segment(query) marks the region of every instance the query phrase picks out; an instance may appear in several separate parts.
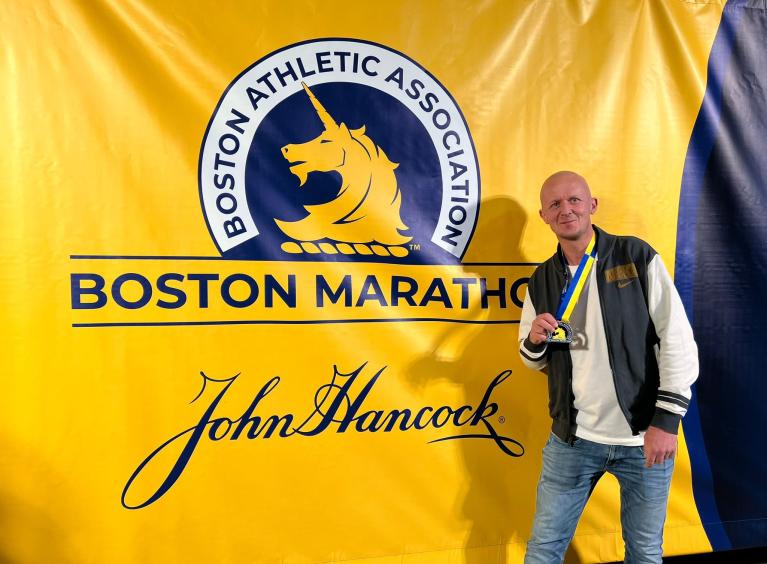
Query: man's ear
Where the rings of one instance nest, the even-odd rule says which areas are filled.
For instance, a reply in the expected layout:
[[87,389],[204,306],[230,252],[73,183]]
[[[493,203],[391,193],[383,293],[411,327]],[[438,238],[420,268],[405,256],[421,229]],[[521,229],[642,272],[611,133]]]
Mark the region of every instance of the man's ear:
[[598,199],[596,198],[592,198],[590,214],[592,215],[596,213],[598,205]]
[[543,213],[542,209],[539,209],[539,215],[544,222],[548,224],[548,223],[545,218]]

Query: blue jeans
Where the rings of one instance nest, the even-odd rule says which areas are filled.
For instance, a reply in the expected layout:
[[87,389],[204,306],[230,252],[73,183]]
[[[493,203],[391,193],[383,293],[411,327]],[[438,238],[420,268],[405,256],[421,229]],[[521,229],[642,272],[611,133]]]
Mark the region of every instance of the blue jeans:
[[525,564],[561,564],[584,507],[599,478],[607,471],[619,480],[621,495],[621,517],[626,563],[662,563],[662,539],[670,482],[674,463],[672,459],[645,469],[643,447],[613,446],[600,444],[577,438],[571,447],[552,433],[543,451],[543,467],[538,486],[535,518],[531,537],[527,545]]

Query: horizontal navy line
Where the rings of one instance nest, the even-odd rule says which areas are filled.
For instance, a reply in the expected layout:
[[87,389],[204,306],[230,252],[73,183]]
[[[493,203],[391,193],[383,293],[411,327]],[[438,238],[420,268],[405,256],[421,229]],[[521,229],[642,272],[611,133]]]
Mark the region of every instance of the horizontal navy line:
[[[144,260],[191,261],[195,260],[206,261],[249,262],[257,262],[247,259],[235,259],[217,256],[171,256],[149,255],[70,255],[70,260]],[[403,266],[456,266],[460,267],[475,266],[537,266],[541,263],[514,262],[469,262],[465,263],[441,263],[437,264],[407,263],[397,263]],[[293,262],[293,264],[308,263],[351,263],[353,262],[371,264],[393,264],[388,262],[376,261],[366,261],[362,260],[352,261],[335,261],[313,260],[289,261],[274,260],[272,261],[257,261],[260,262]]]
[[72,327],[76,328],[95,327],[136,327],[159,326],[242,325],[304,325],[327,324],[370,323],[415,322],[433,322],[492,325],[501,324],[517,324],[520,320],[486,320],[482,321],[442,318],[379,318],[375,319],[345,319],[323,320],[235,320],[213,321],[180,321],[158,322],[112,322],[90,323],[73,323]]

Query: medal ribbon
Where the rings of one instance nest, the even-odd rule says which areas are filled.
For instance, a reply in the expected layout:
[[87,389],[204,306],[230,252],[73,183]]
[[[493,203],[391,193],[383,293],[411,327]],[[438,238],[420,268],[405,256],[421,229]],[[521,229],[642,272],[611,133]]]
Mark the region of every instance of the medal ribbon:
[[[596,240],[596,235],[594,235],[586,249],[585,253],[579,264],[577,269],[572,279],[566,285],[566,290],[562,295],[556,316],[557,320],[568,322],[570,316],[578,300],[595,261],[597,253],[595,244]],[[569,269],[565,268],[565,274],[567,275]]]

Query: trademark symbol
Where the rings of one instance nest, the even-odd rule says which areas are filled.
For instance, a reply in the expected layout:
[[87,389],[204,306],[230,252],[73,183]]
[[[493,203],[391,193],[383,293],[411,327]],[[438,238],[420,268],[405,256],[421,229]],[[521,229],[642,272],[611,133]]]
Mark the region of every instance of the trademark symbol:
[[498,422],[502,424],[505,423],[505,419],[506,420],[504,416],[499,416]]
[[412,251],[420,251],[420,244],[416,244],[418,243],[414,244],[409,244],[409,249]]

